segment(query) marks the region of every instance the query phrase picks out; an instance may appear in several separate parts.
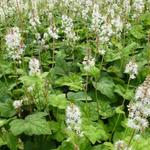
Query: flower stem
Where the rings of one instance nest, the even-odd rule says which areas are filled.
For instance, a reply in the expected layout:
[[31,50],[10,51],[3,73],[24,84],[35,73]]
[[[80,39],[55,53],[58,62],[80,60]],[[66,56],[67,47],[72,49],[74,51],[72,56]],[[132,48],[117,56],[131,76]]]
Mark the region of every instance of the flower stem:
[[[111,140],[113,134],[116,128],[121,115],[122,114],[119,114],[116,122],[115,123],[114,127],[111,134],[110,139]],[[130,77],[128,80],[127,87],[125,91],[125,93],[126,93],[129,87],[130,83]],[[125,98],[124,96],[124,98],[121,106],[123,107],[124,106]]]
[[127,150],[128,150],[133,138],[136,130],[134,129],[131,136],[127,146]]
[[89,117],[89,110],[87,98],[88,98],[88,85],[89,77],[87,72],[86,79],[85,87],[86,101],[86,109],[87,117]]

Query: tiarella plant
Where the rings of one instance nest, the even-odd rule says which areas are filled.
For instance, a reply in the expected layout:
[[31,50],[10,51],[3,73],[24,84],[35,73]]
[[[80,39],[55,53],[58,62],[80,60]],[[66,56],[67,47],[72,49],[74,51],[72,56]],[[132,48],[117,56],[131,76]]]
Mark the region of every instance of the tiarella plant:
[[149,128],[150,104],[150,0],[46,0],[0,0],[0,150],[8,150],[6,149],[14,150],[149,150],[150,131]]

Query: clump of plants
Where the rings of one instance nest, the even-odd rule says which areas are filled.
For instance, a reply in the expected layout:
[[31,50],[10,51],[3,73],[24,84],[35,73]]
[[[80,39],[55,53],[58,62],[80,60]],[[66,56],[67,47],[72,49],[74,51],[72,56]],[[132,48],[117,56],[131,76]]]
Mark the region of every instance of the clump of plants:
[[150,0],[44,0],[1,0],[0,5],[0,149],[5,150],[106,150],[149,150],[150,132],[149,127],[150,105]]

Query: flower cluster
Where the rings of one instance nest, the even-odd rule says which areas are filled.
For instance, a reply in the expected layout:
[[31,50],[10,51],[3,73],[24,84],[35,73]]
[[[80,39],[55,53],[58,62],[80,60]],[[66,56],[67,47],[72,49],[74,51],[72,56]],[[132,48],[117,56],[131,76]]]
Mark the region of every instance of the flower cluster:
[[20,31],[18,27],[12,27],[7,34],[5,38],[7,47],[8,55],[8,56],[14,60],[15,61],[19,61],[20,63],[20,60],[23,54],[24,50],[24,44],[23,44]]
[[128,126],[131,128],[135,129],[139,131],[144,131],[144,129],[148,127],[148,120],[146,118],[150,116],[150,76],[148,76],[142,85],[139,86],[136,91],[135,98],[136,101],[132,103],[128,106],[129,113]]
[[66,124],[68,129],[76,132],[77,134],[81,136],[82,135],[81,128],[81,121],[82,123],[81,118],[81,113],[79,107],[74,104],[70,104],[66,109]]
[[126,66],[125,69],[125,73],[128,73],[130,75],[130,79],[135,79],[137,74],[138,74],[138,66],[134,61],[130,61]]
[[21,100],[16,100],[13,102],[13,106],[16,110],[17,109],[21,108],[22,104],[23,101]]
[[145,6],[144,5],[144,0],[134,0],[133,5],[132,3],[132,7],[135,12],[133,16],[133,18],[135,18],[139,17],[139,16],[143,11]]
[[65,15],[63,15],[62,18],[62,27],[64,30],[65,35],[66,33],[66,38],[70,40],[76,41],[78,38],[75,33],[74,31],[74,27],[72,18],[69,17]]
[[86,57],[85,55],[83,62],[82,63],[84,67],[84,70],[88,72],[89,71],[91,71],[89,70],[95,66],[95,57],[94,59],[91,55],[87,55]]
[[100,27],[103,21],[102,15],[100,13],[99,9],[99,5],[98,4],[94,4],[92,16],[91,30],[95,31],[96,33],[100,33]]
[[41,23],[36,9],[32,9],[32,10],[29,15],[29,23],[30,23],[32,27],[36,29],[36,26],[40,25]]
[[124,142],[126,141],[120,140],[119,140],[115,142],[115,150],[132,150],[132,148],[131,147],[127,147],[129,146]]
[[8,18],[6,17],[12,17],[15,13],[16,15],[16,10],[19,11],[27,11],[29,5],[28,5],[27,1],[17,0],[1,0],[0,3],[0,22],[1,20],[5,21],[4,20]]
[[88,16],[88,12],[90,11],[90,7],[91,7],[93,3],[92,0],[87,0],[85,3],[85,5],[82,10],[81,15],[82,13],[82,18],[86,20],[87,20]]
[[109,6],[108,4],[106,11],[105,9],[106,13],[105,15],[102,11],[100,11],[101,9],[100,5],[99,5],[95,3],[93,7],[92,18],[91,29],[96,33],[99,38],[100,42],[104,44],[105,43],[109,43],[110,40],[113,35],[118,36],[119,38],[121,31],[122,33],[123,27],[123,22],[121,14],[122,14],[122,11],[120,11],[118,6],[117,3],[112,2],[110,3],[109,1]]
[[58,29],[55,27],[50,26],[48,29],[48,34],[54,39],[58,39],[59,38],[58,33]]
[[29,63],[29,67],[30,71],[29,70],[29,75],[37,75],[41,73],[40,67],[40,63],[38,59],[34,58],[32,58]]

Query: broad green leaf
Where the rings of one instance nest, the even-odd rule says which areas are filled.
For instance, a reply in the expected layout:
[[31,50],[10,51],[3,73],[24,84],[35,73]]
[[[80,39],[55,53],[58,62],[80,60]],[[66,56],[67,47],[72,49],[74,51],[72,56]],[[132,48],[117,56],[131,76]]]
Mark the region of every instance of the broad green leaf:
[[[124,57],[127,57],[128,59],[128,57],[133,51],[134,50],[139,47],[139,44],[135,42],[133,42],[129,44],[122,50],[123,56]],[[123,58],[123,59],[124,59],[125,58]]]
[[115,85],[112,79],[113,78],[107,77],[103,77],[96,83],[97,82],[93,82],[94,87],[104,95],[108,97],[109,98],[114,98],[114,87]]
[[1,119],[0,117],[0,127],[1,127],[7,123],[9,121],[6,119]]
[[65,141],[63,142],[62,143],[57,149],[54,150],[74,150],[74,148],[73,144],[68,141],[69,142]]
[[96,127],[92,125],[84,125],[83,127],[83,131],[86,137],[90,140],[92,144],[94,144],[98,141],[103,140],[106,138],[107,138],[107,134],[106,133],[103,129],[100,129],[97,125]]
[[116,113],[121,114],[125,114],[125,112],[123,111],[121,106],[120,106],[115,109]]
[[115,73],[117,76],[121,76],[122,74],[120,68],[116,66],[110,66],[107,70],[107,72],[111,73]]
[[11,150],[17,150],[17,139],[11,132],[7,132],[4,136],[8,146],[10,149]]
[[68,68],[67,64],[65,60],[65,54],[64,53],[60,51],[60,53],[59,51],[57,55],[56,56],[55,62],[55,66],[54,70],[55,68],[55,73],[59,75],[64,75],[68,72]]
[[78,91],[83,89],[82,81],[83,83],[81,76],[80,76],[76,74],[71,74],[68,76],[62,77],[57,80],[56,80],[55,84],[58,86],[67,86],[71,89],[69,90]]
[[148,150],[149,148],[150,140],[149,133],[147,133],[147,134],[143,136],[139,134],[135,135],[135,137],[132,142],[132,147],[137,150]]
[[6,140],[5,142],[1,136],[0,138],[0,146],[6,145]]
[[144,38],[145,36],[142,25],[136,25],[132,27],[130,33],[131,31],[131,33],[135,38],[140,39]]
[[118,84],[118,85],[115,86],[114,92],[118,94],[124,98],[124,99],[131,100],[134,96],[134,91],[131,89],[124,88],[123,86]]
[[69,97],[67,98],[71,100],[82,101],[87,101],[85,100],[90,101],[93,99],[89,96],[85,94],[87,93],[83,92],[79,92],[73,93],[75,92],[70,92],[66,95]]
[[12,103],[11,101],[7,101],[6,103],[0,103],[0,115],[3,117],[11,117],[15,115],[16,114],[16,110],[13,108]]
[[100,101],[99,104],[99,113],[102,117],[104,119],[111,117],[114,115],[114,111],[112,107],[110,106],[109,102],[105,101]]
[[17,119],[13,120],[10,124],[10,129],[15,136],[19,135],[20,134],[21,134],[27,130],[27,125],[23,119]]
[[104,56],[104,61],[107,62],[111,62],[121,59],[121,51],[112,50],[108,50],[105,57]]
[[37,135],[46,134],[51,134],[51,130],[49,124],[45,119],[44,116],[48,115],[45,113],[39,112],[34,114],[33,114],[26,117],[25,120],[21,119],[17,119],[13,120],[10,124],[10,129],[15,136],[16,136],[24,132],[25,134],[29,135],[33,135],[33,134]]
[[6,83],[0,81],[0,102],[4,102],[5,100],[9,98],[8,91],[9,86],[6,85]]
[[65,94],[55,95],[56,94],[52,94],[48,96],[48,104],[53,106],[54,107],[58,107],[60,109],[65,109],[67,106],[68,102],[65,96]]
[[89,75],[97,79],[98,78],[100,74],[100,70],[96,67],[95,66],[91,68],[90,69],[88,72]]
[[91,150],[114,150],[114,148],[113,144],[109,142],[105,142],[104,144],[100,144],[93,147],[92,148]]
[[43,81],[42,78],[41,78],[38,76],[24,76],[19,79],[24,83],[24,84],[28,86],[33,85],[37,83],[41,83]]
[[150,16],[150,12],[146,12],[145,14],[141,16],[141,19],[144,23],[144,25],[150,25],[150,18],[149,20]]

